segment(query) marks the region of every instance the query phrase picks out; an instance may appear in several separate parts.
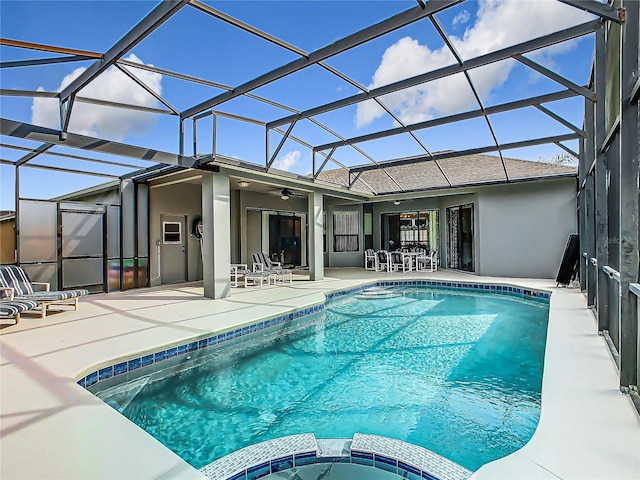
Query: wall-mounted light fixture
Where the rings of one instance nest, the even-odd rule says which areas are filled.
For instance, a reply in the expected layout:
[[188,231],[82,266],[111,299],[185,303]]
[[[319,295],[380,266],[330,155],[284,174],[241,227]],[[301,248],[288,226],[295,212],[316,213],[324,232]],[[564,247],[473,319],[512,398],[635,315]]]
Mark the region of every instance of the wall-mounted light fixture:
[[245,188],[249,186],[250,184],[250,182],[245,180],[240,180],[239,182],[238,180],[238,185],[241,187]]

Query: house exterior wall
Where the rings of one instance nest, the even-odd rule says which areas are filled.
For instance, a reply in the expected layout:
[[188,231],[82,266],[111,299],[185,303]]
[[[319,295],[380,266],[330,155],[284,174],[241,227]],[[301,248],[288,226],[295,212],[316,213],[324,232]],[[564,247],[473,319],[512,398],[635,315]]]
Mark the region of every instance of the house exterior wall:
[[[328,267],[350,267],[363,265],[364,251],[363,214],[362,204],[353,204],[333,205],[329,204],[325,205],[326,219],[327,251],[326,257],[328,260]],[[333,252],[333,213],[355,211],[359,212],[359,250],[356,252]]]
[[478,219],[476,235],[476,250],[479,254],[479,258],[477,273],[488,276],[525,277],[532,278],[555,278],[564,250],[568,235],[577,231],[576,218],[576,179],[561,179],[557,180],[487,187],[480,191],[479,196]]
[[108,190],[94,193],[87,194],[73,198],[72,202],[73,201],[80,201],[84,203],[96,204],[119,205],[120,203],[120,199],[119,192],[117,187],[112,187],[114,188]]
[[240,191],[236,190],[232,190],[230,193],[230,255],[231,263],[240,263],[241,254],[240,249],[241,242],[240,239]]
[[[202,207],[202,191],[200,186],[187,183],[179,183],[166,186],[160,186],[149,189],[149,231],[151,247],[150,264],[151,277],[155,277],[158,270],[158,262],[155,244],[156,240],[161,238],[161,214],[187,215],[187,222],[185,235],[187,240],[187,273],[188,281],[202,280],[202,264],[199,240],[191,234],[191,228],[195,217],[201,215]],[[152,280],[151,285],[160,285],[160,278]]]

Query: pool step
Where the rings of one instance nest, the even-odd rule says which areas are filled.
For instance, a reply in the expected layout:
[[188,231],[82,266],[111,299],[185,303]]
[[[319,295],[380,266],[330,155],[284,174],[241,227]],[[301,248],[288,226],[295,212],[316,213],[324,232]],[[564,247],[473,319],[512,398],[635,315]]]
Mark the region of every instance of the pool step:
[[343,457],[348,458],[350,455],[350,449],[352,441],[351,439],[319,439],[315,438],[318,446],[317,455],[318,458],[328,458],[326,457],[338,458]]
[[378,287],[371,287],[373,288],[366,289],[360,292],[357,297],[361,299],[370,299],[389,298],[401,295],[396,291]]

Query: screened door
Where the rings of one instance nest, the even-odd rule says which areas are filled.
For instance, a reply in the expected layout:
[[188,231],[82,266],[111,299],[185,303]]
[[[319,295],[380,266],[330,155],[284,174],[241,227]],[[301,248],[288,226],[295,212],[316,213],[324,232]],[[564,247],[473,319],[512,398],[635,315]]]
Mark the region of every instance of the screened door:
[[86,288],[92,291],[106,291],[105,279],[106,261],[105,257],[106,245],[110,237],[107,227],[105,206],[74,203],[62,203],[34,200],[20,200],[19,230],[19,262],[33,281],[50,283],[51,290],[78,288]]
[[471,272],[475,272],[474,257],[474,243],[473,204],[447,208],[447,264],[449,268],[457,269]]
[[101,291],[105,291],[105,244],[107,236],[105,221],[106,208],[102,206],[82,206],[75,204],[60,204],[61,234],[61,275],[63,288],[74,288],[92,286]]

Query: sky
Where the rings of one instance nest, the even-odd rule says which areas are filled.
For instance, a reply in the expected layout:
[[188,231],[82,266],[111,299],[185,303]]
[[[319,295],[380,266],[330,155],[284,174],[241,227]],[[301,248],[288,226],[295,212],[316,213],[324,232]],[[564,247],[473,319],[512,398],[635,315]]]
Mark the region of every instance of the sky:
[[[188,5],[124,56],[127,60],[201,78],[231,88],[298,58],[296,54],[226,24]],[[0,30],[5,38],[105,53],[158,3],[146,1],[27,1],[0,0]],[[373,1],[226,1],[205,3],[310,53],[341,38],[417,5],[413,0]],[[553,0],[470,0],[436,15],[463,61],[592,19],[591,15]],[[385,35],[327,60],[325,64],[342,72],[368,90],[455,63],[455,58],[427,19]],[[75,102],[69,128],[71,132],[177,153],[180,127],[176,117]],[[405,125],[480,108],[463,73],[380,97],[386,105]],[[359,93],[359,89],[316,64],[254,91],[258,95],[297,110],[304,110]],[[511,59],[468,71],[484,107],[565,89],[556,83],[516,61]],[[265,153],[265,127],[222,116],[217,118],[216,151],[222,155],[264,165],[282,139],[282,133],[269,132],[270,155]],[[60,91],[92,64],[86,61],[1,69],[0,74],[1,89]],[[594,45],[593,34],[528,54],[530,58],[581,86],[588,82]],[[397,121],[373,101],[319,114],[316,119],[346,138],[397,127]],[[491,124],[500,144],[569,132],[567,128],[531,106],[521,111],[491,115]],[[481,147],[495,143],[484,118],[414,132],[430,152]],[[181,111],[224,92],[224,88],[195,84],[154,72],[126,67],[175,110]],[[32,168],[20,168],[20,195],[25,198],[50,198],[106,181],[107,177],[64,174]],[[113,66],[80,92],[79,96],[165,109],[169,108]],[[1,117],[59,129],[57,99],[1,96]],[[378,161],[425,153],[423,147],[407,134],[358,144],[361,150]],[[220,112],[267,122],[290,115],[292,111],[241,96],[215,108]],[[44,154],[29,163],[119,175],[148,163],[111,156],[100,156],[113,162],[128,163],[129,167],[90,164],[80,160]],[[272,165],[276,168],[302,174],[312,172],[312,150],[290,139],[286,141]],[[309,121],[300,121],[291,133],[312,146],[333,142],[338,137]],[[0,210],[13,209],[15,202],[13,166],[0,165]],[[578,127],[582,126],[584,99],[576,98],[546,105]],[[368,163],[367,157],[348,145],[338,149],[327,169]],[[505,156],[530,160],[549,159],[561,149],[553,145],[506,151]],[[52,57],[56,54],[1,45],[1,62]],[[197,122],[198,154],[212,153],[213,121],[210,116]],[[26,152],[2,147],[2,159],[15,161]],[[2,143],[33,148],[39,144],[3,136]],[[186,122],[186,154],[192,154],[192,122]],[[90,153],[55,147],[52,151],[94,156]],[[577,152],[577,141],[565,143]]]

